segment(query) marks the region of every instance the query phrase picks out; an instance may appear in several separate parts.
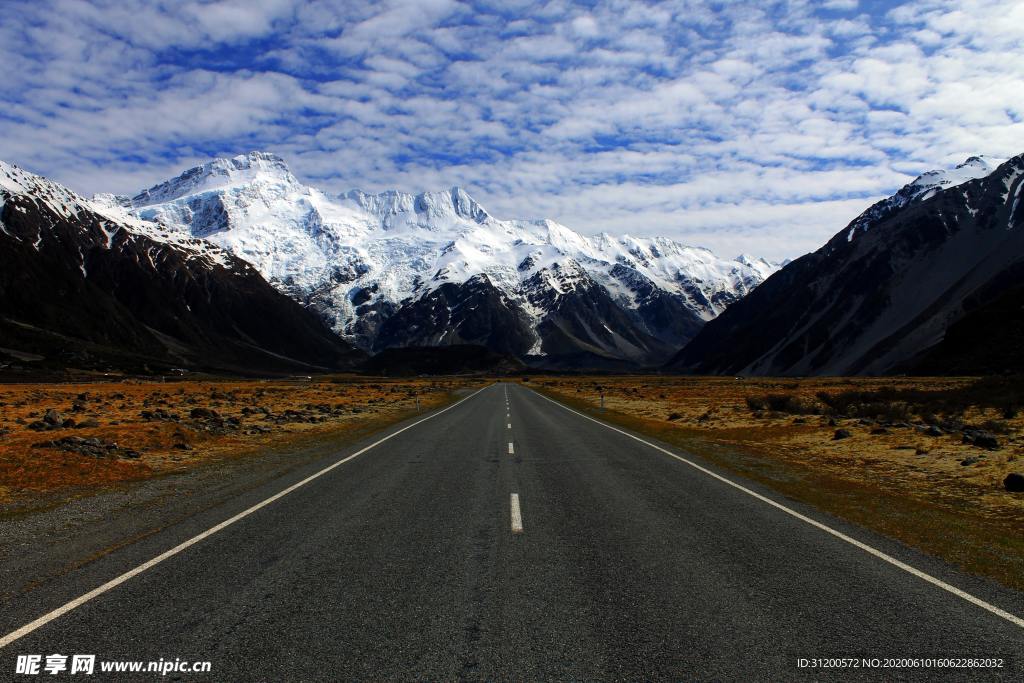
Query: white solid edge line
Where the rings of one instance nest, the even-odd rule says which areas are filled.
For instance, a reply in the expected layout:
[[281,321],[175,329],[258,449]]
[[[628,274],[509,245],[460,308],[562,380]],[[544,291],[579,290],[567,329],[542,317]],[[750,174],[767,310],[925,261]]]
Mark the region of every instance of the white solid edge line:
[[568,411],[635,440],[676,459],[707,475],[712,477],[827,533],[954,595],[1008,621],[1016,626],[1024,628],[1023,619],[901,561],[871,546],[798,512],[672,452],[625,431],[612,426],[568,407],[531,389],[533,393],[559,406]]
[[518,493],[512,493],[510,497],[510,509],[511,531],[514,534],[523,533],[523,525]]
[[513,442],[509,442],[508,447],[508,453],[510,454],[514,454],[514,449]]
[[327,473],[403,432],[454,408],[489,387],[483,387],[477,391],[453,404],[400,429],[313,474],[218,524],[90,591],[0,638],[1,649],[102,594],[122,584],[171,557],[183,551]]

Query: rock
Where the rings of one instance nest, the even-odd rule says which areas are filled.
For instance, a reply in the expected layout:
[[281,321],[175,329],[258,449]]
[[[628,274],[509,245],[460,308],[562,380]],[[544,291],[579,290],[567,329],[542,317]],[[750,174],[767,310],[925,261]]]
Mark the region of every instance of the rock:
[[64,418],[59,412],[52,408],[49,408],[46,412],[42,419],[46,423],[52,426],[57,427],[63,424]]
[[964,432],[962,442],[971,444],[977,447],[992,450],[998,449],[1000,445],[998,438],[990,432],[979,430],[969,430]]
[[197,419],[219,419],[220,417],[219,413],[214,409],[199,407],[195,407],[190,412],[190,417]]
[[681,414],[677,412],[673,412],[668,415],[667,420],[670,421],[674,421],[679,419],[683,417],[682,416]]
[[889,430],[884,427],[876,427],[871,430],[869,434],[876,435],[881,435],[888,434]]
[[173,448],[180,450],[189,451],[193,450],[192,446],[184,442],[179,442],[174,444]]
[[32,448],[53,448],[64,451],[73,452],[94,457],[106,457],[117,449],[116,445],[102,443],[98,438],[84,438],[76,436],[69,436],[58,440],[35,443]]
[[921,447],[917,447],[915,450],[915,454],[918,455],[925,455],[929,453],[928,449]]
[[1015,472],[1007,474],[1003,482],[1004,487],[1007,491],[1014,492],[1024,492],[1024,474]]
[[834,418],[830,418],[828,421],[828,426],[833,427],[834,427],[838,424]]
[[837,429],[834,434],[833,440],[839,440],[849,438],[853,435],[848,431],[849,430],[844,429]]
[[40,420],[31,422],[27,426],[27,428],[34,431],[45,431],[54,428],[54,426]]
[[938,427],[934,425],[930,425],[925,429],[924,433],[929,436],[936,437],[943,436],[944,434],[943,430]]
[[76,425],[77,428],[94,428],[99,427],[99,421],[95,418],[87,418],[81,422]]
[[960,466],[969,466],[975,464],[979,462],[979,458],[973,456],[969,456],[971,457],[966,458],[960,462]]

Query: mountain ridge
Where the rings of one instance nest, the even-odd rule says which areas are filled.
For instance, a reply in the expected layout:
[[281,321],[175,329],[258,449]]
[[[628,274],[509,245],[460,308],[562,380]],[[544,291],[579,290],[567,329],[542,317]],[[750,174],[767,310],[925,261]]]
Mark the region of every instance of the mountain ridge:
[[[1024,236],[1019,202],[1024,174],[1024,154],[996,165],[974,156],[949,174],[925,173],[891,197],[870,207],[818,250],[800,258],[769,277],[756,291],[704,328],[667,366],[673,369],[712,374],[877,374],[912,371],[930,349],[941,347],[949,331],[971,311],[1002,295],[1012,283],[1005,275],[1024,260]],[[982,359],[972,358],[961,326],[958,352],[944,355],[947,366],[984,371]],[[1001,347],[1023,341],[1008,333],[997,339],[992,351],[1002,354]],[[942,370],[932,359],[932,372]],[[990,316],[984,318],[992,331]]]
[[112,219],[92,203],[59,184],[0,161],[0,347],[0,356],[23,361],[30,356],[43,366],[104,370],[152,371],[185,368],[240,372],[279,372],[351,368],[360,356],[307,310],[269,286],[252,266],[209,242],[126,217],[123,221]]
[[[97,196],[96,201],[118,216],[126,212],[137,220],[185,235],[206,239],[256,267],[274,286],[318,313],[345,339],[365,350],[378,352],[389,347],[482,343],[496,335],[516,340],[516,354],[521,357],[590,353],[599,358],[648,365],[662,362],[703,325],[759,284],[777,265],[746,255],[730,260],[716,258],[710,251],[663,238],[599,235],[587,237],[551,220],[498,220],[461,188],[415,194],[391,191],[374,194],[353,190],[333,196],[299,182],[279,156],[261,151],[226,159],[216,159],[139,193],[132,198]],[[436,328],[401,328],[387,319],[425,321],[441,297],[449,305],[464,299],[497,307],[491,316],[448,317],[454,328],[443,336]],[[613,335],[594,322],[602,316],[618,321]]]

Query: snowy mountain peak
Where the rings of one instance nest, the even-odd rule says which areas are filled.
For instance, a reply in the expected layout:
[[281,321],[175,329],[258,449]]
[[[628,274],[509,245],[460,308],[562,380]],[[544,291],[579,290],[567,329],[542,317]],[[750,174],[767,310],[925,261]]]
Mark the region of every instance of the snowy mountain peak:
[[991,174],[1005,159],[992,159],[979,155],[970,157],[950,170],[934,170],[923,173],[914,180],[901,188],[896,194],[875,204],[853,221],[846,232],[846,241],[852,241],[859,231],[867,230],[873,224],[883,219],[895,211],[913,203],[923,201],[942,191]]
[[969,181],[989,175],[1005,160],[991,160],[981,156],[971,156],[953,169],[947,170],[935,170],[924,173],[899,191],[898,195],[905,195],[909,201],[925,199],[944,189],[962,184]]
[[65,217],[75,216],[88,201],[65,187],[48,179],[25,170],[15,165],[0,160],[0,208],[4,203],[4,195],[25,195],[33,197],[38,202],[42,202],[55,212]]
[[141,192],[132,199],[136,207],[162,203],[203,192],[254,184],[264,184],[284,186],[299,186],[300,184],[281,157],[269,152],[255,151],[229,158],[218,158],[187,170],[175,178],[159,184]]
[[[232,158],[211,160],[130,199],[107,196],[93,200],[110,216],[151,226],[150,234],[170,234],[211,242],[255,267],[275,287],[317,311],[342,335],[365,350],[391,345],[440,343],[429,329],[449,340],[447,316],[466,315],[467,327],[479,331],[480,321],[503,319],[514,328],[515,352],[534,355],[569,351],[552,337],[545,347],[540,335],[598,335],[582,346],[649,360],[682,344],[694,331],[760,283],[776,267],[758,259],[722,260],[707,250],[686,246],[666,238],[603,235],[588,237],[552,220],[497,220],[461,187],[415,194],[391,190],[374,194],[354,190],[334,196],[301,184],[277,155],[258,152]],[[633,341],[612,342],[605,327],[594,326],[588,316],[604,319]],[[589,314],[573,307],[595,307]]]
[[465,191],[456,186],[447,191],[417,194],[415,195],[391,190],[376,194],[369,194],[356,189],[341,195],[342,200],[350,203],[382,220],[387,228],[397,227],[401,225],[418,225],[422,227],[427,223],[435,219],[467,219],[482,224],[491,218],[485,209]]
[[[108,194],[95,195],[90,201],[58,183],[0,160],[0,210],[11,197],[31,202],[48,214],[85,226],[95,225],[104,235],[103,243],[107,249],[113,248],[115,235],[124,230],[127,242],[142,237],[174,248],[187,259],[201,259],[209,265],[249,268],[244,262],[232,259],[226,251],[208,241],[196,239],[180,231],[139,219],[132,211],[131,201],[125,197]],[[0,221],[0,231],[6,232],[4,224]],[[51,220],[50,230],[55,228]]]
[[762,258],[753,256],[746,254],[740,254],[734,260],[742,265],[747,266],[761,273],[766,277],[779,268],[779,264],[774,264]]

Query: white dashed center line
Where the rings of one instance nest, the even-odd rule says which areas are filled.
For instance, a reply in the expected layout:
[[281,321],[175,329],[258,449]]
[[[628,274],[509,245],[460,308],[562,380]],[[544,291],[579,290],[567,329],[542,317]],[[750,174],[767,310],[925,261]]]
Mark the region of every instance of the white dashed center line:
[[511,516],[511,532],[514,534],[519,534],[523,533],[523,524],[520,506],[519,497],[517,493],[512,493],[510,498]]
[[508,453],[510,454],[514,454],[514,449],[513,442],[509,442],[508,447]]

